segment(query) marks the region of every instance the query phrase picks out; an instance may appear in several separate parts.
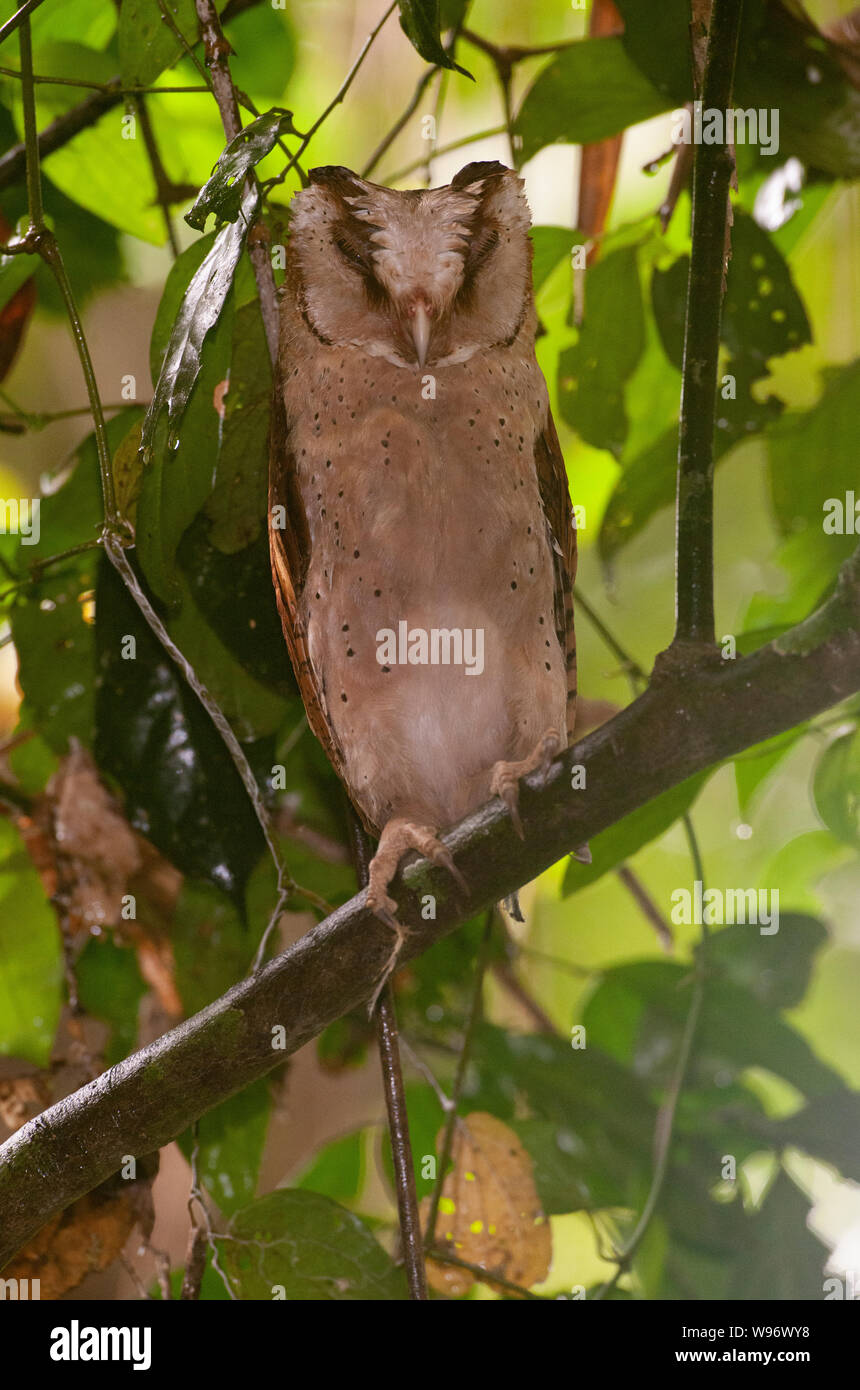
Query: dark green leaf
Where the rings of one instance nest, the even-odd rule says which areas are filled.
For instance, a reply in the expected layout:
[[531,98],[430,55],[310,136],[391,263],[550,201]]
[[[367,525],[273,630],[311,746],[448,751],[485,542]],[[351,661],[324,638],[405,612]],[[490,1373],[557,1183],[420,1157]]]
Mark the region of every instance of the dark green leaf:
[[228,1237],[219,1240],[221,1261],[243,1300],[272,1300],[274,1290],[282,1289],[288,1301],[393,1301],[407,1298],[404,1277],[361,1220],[329,1198],[316,1193],[299,1190],[279,1190],[252,1203],[232,1218]]
[[[150,631],[107,561],[101,562],[96,597],[96,633],[99,674],[96,698],[96,759],[103,772],[116,779],[124,793],[126,814],[131,823],[184,873],[209,879],[241,904],[245,882],[263,847],[262,835],[241,780],[214,725]],[[133,659],[125,659],[130,639],[134,639]],[[270,744],[264,754],[267,764],[272,755]]]
[[213,213],[219,221],[235,222],[239,218],[245,179],[249,171],[273,149],[279,137],[285,134],[295,134],[291,112],[276,107],[249,123],[226,147],[220,156],[209,179],[198,195],[192,208],[184,217],[193,228],[203,231],[209,213]]
[[[215,238],[210,249],[190,279],[174,322],[152,402],[145,418],[141,447],[146,473],[177,463],[176,455],[182,443],[180,425],[203,366],[204,343],[211,330],[224,319],[223,311],[241,252],[247,228],[256,208],[257,196],[245,196],[241,217],[234,223],[227,223]],[[178,530],[177,539],[205,499],[205,494]],[[144,567],[157,592],[163,592],[144,559]],[[228,324],[221,333],[222,342],[230,342]],[[210,398],[206,403],[217,426],[217,417]],[[160,487],[161,475],[157,475],[156,487]]]
[[839,839],[855,847],[860,847],[860,730],[856,729],[831,742],[821,755],[814,774],[813,793],[817,810],[828,829]]
[[646,845],[657,839],[691,807],[712,769],[697,774],[656,797],[592,839],[590,843],[592,862],[587,866],[571,859],[566,872],[562,891],[565,896],[591,885],[607,872],[631,857]]
[[601,259],[588,275],[585,318],[576,344],[561,353],[558,372],[559,402],[562,415],[589,444],[609,450],[617,456],[621,453],[628,429],[623,387],[634,371],[645,346],[645,330],[636,253],[635,248],[623,248]]
[[256,950],[256,943],[233,902],[210,885],[186,881],[182,887],[176,910],[171,939],[176,967],[176,985],[186,1013],[190,1015],[200,1011],[221,995],[246,973]]
[[817,1098],[789,1117],[762,1125],[761,1132],[777,1147],[794,1146],[827,1163],[835,1166],[846,1180],[857,1183],[860,1179],[860,1093],[847,1092],[840,1095]]
[[[843,1088],[839,1075],[818,1058],[805,1039],[776,1013],[770,1012],[753,994],[727,977],[708,977],[700,1020],[695,1039],[689,1084],[713,1086],[736,1079],[747,1066],[764,1067],[808,1095],[837,1093]],[[633,963],[608,970],[583,1013],[590,1044],[603,1049],[621,1062],[634,1064],[638,1075],[653,1085],[666,1086],[677,1058],[690,1003],[693,978],[688,966],[656,960]],[[738,924],[728,929],[738,937],[759,931],[754,924]]]
[[777,1304],[784,1300],[821,1300],[823,1293],[824,1265],[828,1258],[829,1251],[809,1230],[810,1203],[781,1169],[758,1212],[750,1223],[749,1238],[737,1260],[733,1277],[725,1296],[738,1301],[768,1299]]
[[810,982],[815,956],[828,939],[827,929],[815,918],[801,913],[780,913],[778,933],[762,936],[754,927],[740,930],[732,926],[710,933],[707,946],[707,968],[749,991],[765,1009],[783,1009],[795,1007],[803,1000]]
[[687,286],[689,270],[689,256],[680,256],[666,268],[654,267],[651,283],[651,301],[660,340],[669,362],[678,370],[682,370]]
[[233,49],[230,59],[231,76],[237,88],[251,95],[260,97],[266,102],[276,102],[281,98],[292,77],[296,56],[296,36],[291,17],[282,9],[260,5],[236,14],[225,26],[225,32]]
[[434,65],[457,71],[473,80],[472,75],[447,55],[441,41],[440,0],[398,0],[401,26],[415,49],[425,61]]
[[[196,1141],[198,1174],[221,1212],[227,1215],[239,1211],[252,1200],[256,1189],[271,1107],[271,1093],[269,1083],[262,1078],[203,1116],[198,1122]],[[180,1148],[189,1160],[195,1147],[195,1136],[187,1130],[179,1139]]]
[[662,0],[658,6],[644,6],[636,0],[617,0],[624,22],[623,44],[627,55],[671,105],[682,106],[692,98],[692,80],[689,38],[690,10],[688,0]]
[[562,51],[538,77],[527,93],[515,121],[515,133],[522,139],[522,160],[526,162],[546,146],[554,143],[583,144],[596,142],[660,113],[672,104],[644,76],[628,56],[620,38],[595,38],[581,40]]

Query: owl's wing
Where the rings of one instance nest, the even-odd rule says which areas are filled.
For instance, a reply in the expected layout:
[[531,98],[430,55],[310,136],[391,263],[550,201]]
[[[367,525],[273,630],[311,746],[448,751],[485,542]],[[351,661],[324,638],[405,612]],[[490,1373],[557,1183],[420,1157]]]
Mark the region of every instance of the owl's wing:
[[[286,644],[311,729],[321,743],[335,770],[343,781],[343,758],[329,719],[323,685],[311,661],[306,626],[301,616],[299,602],[308,569],[310,543],[306,515],[297,482],[294,456],[290,446],[281,385],[276,371],[270,431],[269,500],[269,535],[271,564],[276,597]],[[281,517],[278,507],[284,509],[285,517]]]
[[573,588],[577,564],[577,537],[564,460],[552,414],[548,412],[546,426],[536,442],[535,462],[544,514],[553,555],[555,581],[554,602],[554,618],[556,634],[565,657],[567,673],[567,746],[572,744],[576,710],[577,679],[573,597]]

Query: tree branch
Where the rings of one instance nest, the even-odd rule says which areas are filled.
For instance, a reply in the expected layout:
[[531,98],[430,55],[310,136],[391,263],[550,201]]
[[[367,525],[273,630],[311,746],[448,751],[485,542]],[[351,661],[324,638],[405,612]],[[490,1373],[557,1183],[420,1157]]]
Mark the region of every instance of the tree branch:
[[[729,187],[734,165],[732,148],[724,143],[696,145],[693,184],[692,242],[687,294],[678,458],[676,564],[676,641],[714,643],[713,546],[713,486],[715,410],[722,304],[728,243]],[[713,0],[702,94],[702,108],[724,113],[730,108],[742,0]]]
[[[520,842],[501,802],[493,800],[444,836],[472,890],[466,902],[455,890],[447,872],[419,859],[404,869],[392,892],[411,931],[401,954],[404,962],[426,950],[466,918],[513,892],[586,840],[685,778],[818,714],[860,689],[860,548],[844,566],[832,597],[809,619],[744,659],[723,661],[717,651],[693,662],[688,647],[674,646],[658,658],[650,687],[624,711],[571,748],[553,766],[544,788],[527,778],[520,801],[527,839]],[[25,1125],[0,1150],[0,1207],[4,1216],[0,1248],[0,1267],[54,1214],[110,1176],[126,1154],[144,1155],[171,1141],[199,1117],[269,1071],[345,1013],[369,999],[390,956],[391,932],[366,909],[362,893],[332,914],[271,963],[198,1014]],[[421,897],[431,892],[437,900],[436,921],[421,919]],[[571,767],[585,765],[587,787],[571,792]],[[285,1048],[273,1048],[273,1028],[285,1029]]]

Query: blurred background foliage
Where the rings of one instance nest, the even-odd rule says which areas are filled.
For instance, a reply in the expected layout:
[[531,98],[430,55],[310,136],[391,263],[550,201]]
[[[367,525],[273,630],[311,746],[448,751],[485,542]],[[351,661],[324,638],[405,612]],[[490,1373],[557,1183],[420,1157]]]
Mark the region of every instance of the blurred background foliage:
[[[413,1057],[408,1093],[421,1198],[443,1115],[432,1077],[449,1090],[470,1014],[477,957],[483,962],[483,1005],[462,1079],[460,1113],[484,1111],[511,1126],[532,1158],[538,1196],[553,1225],[553,1263],[540,1292],[604,1289],[653,1181],[655,1123],[671,1083],[690,1000],[699,928],[670,923],[673,891],[692,886],[691,821],[709,887],[779,891],[780,932],[725,925],[710,938],[703,1011],[677,1113],[669,1173],[643,1241],[609,1297],[822,1298],[824,1277],[860,1268],[860,915],[858,699],[683,784],[595,839],[592,866],[561,863],[521,893],[525,922],[469,923],[398,976],[397,1007]],[[4,629],[0,849],[0,1046],[6,1078],[53,1074],[73,1055],[95,1071],[222,993],[248,968],[274,899],[274,873],[242,786],[219,737],[93,543],[103,512],[81,374],[54,281],[42,265],[0,260],[0,333],[7,371],[0,397],[0,481],[5,498],[42,496],[39,543],[0,535]],[[183,221],[225,144],[217,106],[206,86],[192,0],[167,0],[184,45],[162,21],[156,0],[48,0],[32,17],[35,73],[70,81],[36,85],[39,129],[114,82],[163,90],[122,97],[43,162],[45,201],[83,316],[106,408],[121,507],[136,526],[135,563],[170,632],[231,721],[276,817],[294,879],[335,906],[354,892],[338,783],[306,725],[280,635],[264,536],[270,364],[240,222]],[[587,13],[567,0],[443,2],[440,31],[432,4],[404,2],[378,35],[346,97],[319,128],[301,164],[365,167],[460,24],[456,63],[431,73],[408,120],[374,165],[373,178],[400,187],[443,183],[472,158],[520,165],[533,212],[541,358],[580,519],[579,593],[643,672],[673,636],[674,476],[690,208],[684,187],[665,228],[657,212],[670,195],[672,111],[691,97],[686,3],[618,1],[624,32],[589,39]],[[720,402],[716,491],[717,634],[746,653],[802,617],[828,593],[857,535],[824,530],[827,499],[858,498],[858,58],[828,38],[850,5],[748,2],[738,61],[737,104],[780,110],[779,153],[741,145],[723,332],[724,371],[736,380],[736,396]],[[273,1087],[261,1082],[200,1122],[198,1174],[234,1234],[265,1233],[266,1263],[248,1269],[225,1242],[227,1275],[246,1298],[283,1283],[290,1297],[403,1297],[393,1261],[394,1208],[370,1025],[359,1014],[334,1024]],[[282,107],[305,132],[326,107],[385,7],[373,0],[233,4],[221,10],[244,117]],[[254,151],[273,245],[284,242],[298,170],[277,181],[298,141],[276,114]],[[631,699],[630,671],[580,609],[577,621],[582,693],[621,707]],[[581,147],[625,133],[606,224],[581,230]],[[2,49],[0,144],[12,150],[23,131],[15,39]],[[232,238],[235,274],[222,305],[195,293],[195,271]],[[0,210],[11,228],[26,211],[24,181],[0,165]],[[176,341],[190,343],[182,371],[162,379],[176,413],[146,409]],[[291,940],[314,920],[296,896],[284,931]],[[181,1259],[184,1242],[163,1219],[154,1239]],[[589,270],[572,272],[571,248],[589,245]],[[193,314],[209,313],[210,332],[196,341]],[[225,1296],[210,1271],[202,1295]]]

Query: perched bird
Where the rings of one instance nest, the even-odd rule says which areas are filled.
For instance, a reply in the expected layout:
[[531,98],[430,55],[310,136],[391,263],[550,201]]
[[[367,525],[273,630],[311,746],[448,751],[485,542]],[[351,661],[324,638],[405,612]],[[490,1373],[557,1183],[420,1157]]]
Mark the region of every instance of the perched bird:
[[445,188],[401,192],[371,183],[343,167],[316,168],[292,203],[286,282],[281,292],[279,353],[270,470],[270,551],[283,629],[310,722],[369,831],[380,838],[369,872],[367,904],[402,937],[389,887],[402,855],[414,849],[460,876],[438,834],[496,794],[504,800],[519,831],[518,779],[548,765],[573,734],[576,688],[572,590],[576,560],[576,537],[564,463],[535,352],[537,322],[531,275],[530,214],[519,175],[496,162],[469,163]]

